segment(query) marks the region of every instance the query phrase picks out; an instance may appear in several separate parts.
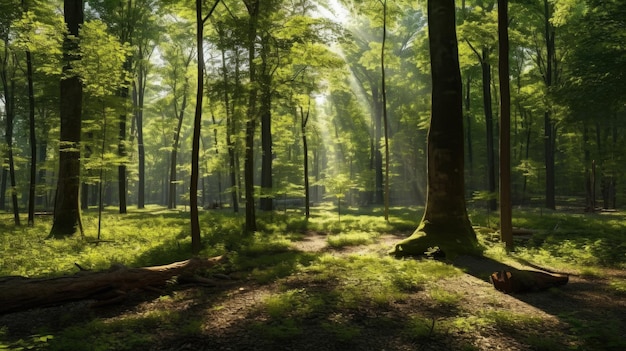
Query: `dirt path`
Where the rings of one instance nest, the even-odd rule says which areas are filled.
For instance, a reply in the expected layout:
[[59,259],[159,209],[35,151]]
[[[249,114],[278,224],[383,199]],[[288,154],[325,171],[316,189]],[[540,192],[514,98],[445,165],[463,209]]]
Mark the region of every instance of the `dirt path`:
[[[85,302],[0,316],[0,324],[8,335],[25,337],[46,326],[54,325],[60,330],[98,318],[105,324],[126,318],[139,319],[156,311],[164,311],[178,317],[170,326],[154,326],[149,350],[426,350],[621,350],[626,343],[626,298],[609,290],[607,279],[572,276],[567,286],[538,293],[508,295],[495,290],[486,280],[489,273],[499,268],[491,262],[462,258],[456,264],[463,267],[467,273],[433,283],[428,289],[417,291],[406,299],[395,301],[388,306],[374,308],[366,306],[348,311],[328,311],[324,314],[313,314],[302,321],[305,332],[288,337],[265,334],[259,326],[274,323],[261,309],[266,298],[284,289],[285,280],[263,285],[244,279],[233,282],[227,286],[210,288],[193,286],[177,289],[173,298],[162,299],[160,292],[142,293],[137,299],[107,309],[93,310]],[[335,255],[382,253],[399,239],[393,235],[382,235],[375,244],[335,250],[328,247],[325,234],[309,233],[304,239],[293,243],[293,249],[308,252],[326,252]],[[295,276],[287,283],[311,292],[327,290],[329,286]],[[435,304],[430,295],[434,289],[458,297],[458,304]],[[416,335],[406,334],[407,317],[418,312],[424,316],[425,325],[416,327]],[[334,330],[328,326],[331,321],[345,321],[346,330]],[[607,270],[607,274],[623,277],[624,271]],[[289,334],[289,330],[277,329],[277,333]],[[351,332],[355,333],[352,338],[342,336]],[[103,349],[125,349],[121,346]]]

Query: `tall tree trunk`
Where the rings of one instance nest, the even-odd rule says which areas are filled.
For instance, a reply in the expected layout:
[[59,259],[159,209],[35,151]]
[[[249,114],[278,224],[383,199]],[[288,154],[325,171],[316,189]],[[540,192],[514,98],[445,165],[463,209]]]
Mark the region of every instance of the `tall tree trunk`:
[[[119,116],[118,156],[122,158],[122,162],[118,167],[118,186],[119,208],[119,213],[123,214],[127,213],[127,178],[126,171],[127,165],[126,165],[128,153],[126,149],[127,129],[127,114],[126,111]],[[127,85],[124,85],[120,90],[120,97],[123,99],[125,107],[129,96],[129,89]],[[130,57],[128,57],[124,64],[124,70],[127,72],[131,72],[132,62]]]
[[[221,46],[222,70],[222,78],[224,83],[223,92],[223,97],[226,115],[226,141],[228,153],[231,202],[235,213],[238,213],[238,202],[236,176],[236,165],[235,161],[236,155],[235,148],[235,144],[231,137],[237,132],[234,126],[234,103],[231,104],[229,92],[230,82],[229,82],[226,57],[226,53],[224,41],[225,34],[222,28],[218,26],[217,29],[219,36]],[[237,61],[235,65],[239,65]]]
[[478,246],[476,236],[467,214],[464,193],[464,147],[462,98],[462,85],[459,66],[457,40],[455,26],[455,7],[454,0],[428,0],[428,18],[432,87],[432,98],[431,121],[428,134],[428,150],[427,203],[421,223],[412,236],[399,242],[391,253],[402,256],[407,255],[421,255],[430,248],[437,247],[447,253],[478,253]]
[[138,199],[137,206],[140,210],[145,207],[145,150],[143,134],[143,111],[145,94],[147,77],[147,70],[145,66],[142,47],[140,45],[138,61],[141,63],[137,75],[137,84],[133,84],[134,88],[133,91],[135,110],[135,114],[137,133],[138,166],[138,188],[137,193]]
[[13,55],[9,49],[9,38],[7,34],[3,39],[4,43],[4,54],[2,57],[2,66],[0,70],[0,79],[2,82],[3,93],[5,105],[4,106],[6,118],[5,136],[5,140],[7,147],[6,163],[8,163],[9,169],[3,168],[2,186],[1,207],[5,209],[5,194],[7,183],[7,176],[10,180],[12,205],[14,216],[14,221],[16,225],[20,225],[19,210],[17,206],[17,195],[15,185],[15,171],[13,153],[13,133],[15,114],[15,69],[9,72],[9,61],[11,60],[13,67],[17,66]]
[[374,195],[372,200],[374,204],[383,204],[384,200],[383,187],[383,167],[382,154],[380,148],[380,143],[382,136],[382,106],[380,93],[377,86],[372,82],[372,100],[374,124],[373,128],[374,130],[374,136],[372,140],[372,168],[375,174]]
[[35,103],[33,81],[33,70],[31,53],[28,49],[26,52],[27,74],[29,107],[29,139],[31,155],[28,206],[28,226],[34,226],[34,217],[37,169],[37,148],[36,139],[35,116]]
[[505,244],[507,250],[512,250],[513,248],[511,195],[511,158],[510,135],[510,94],[509,71],[509,49],[508,26],[508,0],[498,0],[498,27],[499,49],[499,72],[500,94],[500,162],[500,229],[501,239]]
[[216,0],[209,12],[204,18],[202,15],[202,0],[196,0],[196,24],[197,68],[197,88],[196,103],[192,144],[191,171],[189,196],[190,200],[191,244],[192,254],[197,255],[202,247],[199,221],[198,198],[199,162],[202,109],[204,86],[203,78],[204,76],[203,35],[204,25],[215,9],[221,0]]
[[[493,129],[493,119],[491,87],[491,66],[489,62],[489,50],[483,48],[481,61],[482,75],[483,99],[485,115],[486,125],[487,157],[488,183],[488,189],[491,194],[495,194],[496,188],[496,173]],[[492,197],[489,201],[489,206],[490,210],[496,210],[497,206],[496,199]]]
[[263,38],[262,43],[260,56],[262,61],[261,65],[260,84],[261,95],[260,104],[261,140],[262,157],[261,166],[261,196],[259,206],[262,211],[271,211],[273,208],[273,177],[272,163],[273,159],[272,140],[272,130],[271,123],[272,117],[271,110],[272,94],[271,90],[272,78],[268,61],[268,54],[270,47],[268,38]]
[[79,76],[72,72],[72,62],[81,58],[71,53],[71,49],[75,49],[79,46],[77,40],[69,37],[78,38],[80,26],[83,22],[83,0],[64,0],[64,15],[68,30],[68,34],[65,39],[65,65],[63,69],[64,73],[60,83],[60,147],[58,179],[56,193],[53,225],[49,237],[62,237],[72,235],[80,230],[82,235],[82,226],[79,200],[80,178],[80,148],[82,96],[82,83]]
[[[181,109],[177,117],[177,125],[172,145],[172,149],[170,157],[170,172],[168,196],[168,209],[175,209],[177,204],[176,197],[176,189],[178,184],[177,175],[177,156],[178,150],[180,143],[180,135],[185,112],[187,105],[187,88],[188,84],[186,82],[183,98],[181,105]],[[197,83],[201,84],[202,80]]]
[[309,101],[306,114],[301,106],[299,106],[300,110],[301,120],[301,133],[303,149],[304,182],[305,194],[305,215],[308,221],[310,214],[310,191],[309,178],[308,155],[308,146],[306,132],[306,127],[310,114],[310,98]]
[[255,48],[257,32],[257,25],[259,14],[260,0],[246,0],[245,3],[249,15],[248,38],[250,88],[247,115],[245,141],[245,160],[244,169],[245,187],[246,215],[245,230],[248,232],[256,231],[256,218],[254,202],[254,141],[257,119],[256,102],[257,104],[257,93],[254,87],[256,83],[256,65],[254,61],[256,56],[255,52]]
[[[551,209],[555,209],[555,149],[556,129],[554,123],[550,105],[544,114],[544,137],[545,169],[546,173],[545,186],[545,207]],[[555,82],[553,81],[554,75],[553,66],[556,62],[555,47],[555,30],[550,21],[551,15],[550,4],[548,0],[544,0],[544,21],[545,31],[546,53],[546,68],[544,74],[545,85],[549,90]]]
[[13,148],[13,136],[15,112],[15,83],[13,79],[9,84],[9,95],[6,110],[6,131],[5,135],[6,139],[8,160],[11,199],[15,225],[20,225],[19,207],[18,200],[16,183],[15,166]]
[[387,111],[386,77],[385,74],[385,49],[386,41],[387,19],[387,0],[382,0],[383,10],[383,34],[381,50],[381,82],[382,104],[382,108],[384,131],[385,155],[384,204],[384,217],[386,221],[389,221],[389,202],[390,192],[389,175],[390,161],[389,138],[389,127]]
[[467,145],[467,155],[469,167],[469,176],[470,192],[472,188],[473,178],[473,156],[472,137],[471,104],[471,74],[468,72],[467,76],[465,96],[465,126]]

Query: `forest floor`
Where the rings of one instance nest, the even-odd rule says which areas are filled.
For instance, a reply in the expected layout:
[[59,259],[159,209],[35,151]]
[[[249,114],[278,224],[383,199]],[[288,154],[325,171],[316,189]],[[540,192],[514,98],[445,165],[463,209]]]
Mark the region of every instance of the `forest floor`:
[[[146,350],[455,350],[623,350],[626,344],[626,296],[607,288],[611,278],[626,279],[626,272],[607,269],[593,276],[572,274],[567,285],[545,291],[521,294],[504,294],[494,289],[487,279],[490,273],[512,266],[528,269],[532,267],[510,261],[505,264],[487,259],[460,257],[450,263],[462,272],[429,283],[424,287],[383,303],[364,303],[360,305],[323,307],[322,294],[332,294],[333,289],[343,282],[320,279],[313,274],[298,272],[264,283],[231,272],[232,280],[225,280],[212,287],[192,285],[175,286],[166,295],[161,291],[138,292],[119,304],[92,309],[87,301],[0,316],[0,324],[8,341],[4,348],[111,350],[139,349]],[[392,234],[381,235],[373,244],[334,249],[328,246],[326,235],[309,231],[304,237],[292,244],[293,251],[341,257],[384,254],[400,237]],[[106,332],[107,338],[91,339],[90,331],[95,334]],[[283,300],[267,300],[273,296],[282,296]],[[269,301],[277,305],[273,311]],[[74,339],[72,344],[62,338]],[[369,283],[362,286],[368,290]]]

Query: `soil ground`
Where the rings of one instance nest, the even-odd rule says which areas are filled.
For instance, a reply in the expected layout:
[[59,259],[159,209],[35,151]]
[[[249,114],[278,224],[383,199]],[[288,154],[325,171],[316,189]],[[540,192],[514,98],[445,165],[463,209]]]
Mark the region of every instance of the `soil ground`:
[[[626,278],[626,272],[607,269],[600,278],[571,275],[569,283],[561,288],[540,292],[508,295],[495,290],[486,279],[491,272],[507,268],[503,264],[486,259],[460,257],[452,263],[464,270],[464,274],[433,283],[441,289],[461,296],[460,304],[436,305],[425,290],[414,291],[409,297],[384,306],[365,306],[347,311],[329,311],[308,316],[303,322],[304,332],[287,337],[267,335],[257,326],[274,322],[258,308],[266,297],[284,290],[285,285],[310,291],[324,291],[331,288],[322,283],[294,275],[277,282],[262,285],[250,279],[233,280],[215,287],[191,286],[176,287],[176,299],[161,299],[161,292],[143,292],[135,294],[121,304],[95,309],[90,307],[88,301],[0,316],[0,326],[10,341],[36,334],[43,329],[49,332],[60,331],[97,319],[105,323],[126,318],[140,317],[156,310],[174,311],[181,315],[180,327],[155,325],[151,332],[152,340],[143,349],[154,350],[442,350],[622,350],[626,342],[626,297],[608,289],[609,277]],[[399,237],[391,235],[381,236],[375,244],[336,250],[327,247],[326,236],[309,232],[304,239],[294,243],[294,249],[309,252],[326,252],[336,255],[380,252],[381,248],[390,247]],[[416,312],[424,316],[424,324],[416,335],[407,332],[407,316]],[[351,337],[329,327],[329,321],[348,321],[356,333]],[[181,331],[186,321],[202,321],[193,333]],[[497,323],[481,323],[481,316],[491,312]],[[459,315],[469,326],[451,325]],[[124,339],[107,349],[124,349]],[[523,316],[519,323],[505,316]],[[85,350],[98,349],[95,345],[85,345]],[[520,264],[517,268],[534,268]]]

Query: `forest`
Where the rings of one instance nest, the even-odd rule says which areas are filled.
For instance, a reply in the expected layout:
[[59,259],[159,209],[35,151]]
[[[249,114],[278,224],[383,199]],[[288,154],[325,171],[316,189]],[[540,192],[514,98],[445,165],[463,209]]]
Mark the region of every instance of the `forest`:
[[[624,165],[626,97],[626,4],[619,0],[115,0],[0,0],[0,157],[0,349],[99,350],[443,350],[620,350],[626,347],[626,270]],[[498,277],[506,277],[510,290],[499,291]]]

